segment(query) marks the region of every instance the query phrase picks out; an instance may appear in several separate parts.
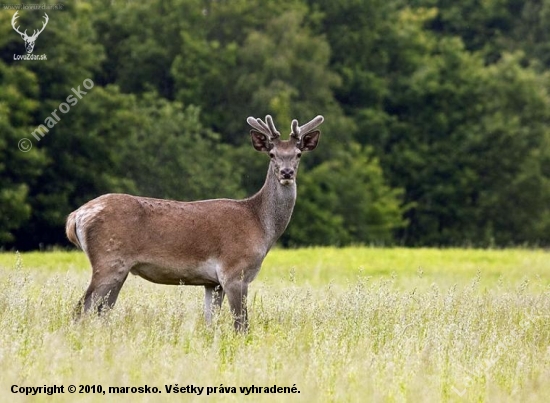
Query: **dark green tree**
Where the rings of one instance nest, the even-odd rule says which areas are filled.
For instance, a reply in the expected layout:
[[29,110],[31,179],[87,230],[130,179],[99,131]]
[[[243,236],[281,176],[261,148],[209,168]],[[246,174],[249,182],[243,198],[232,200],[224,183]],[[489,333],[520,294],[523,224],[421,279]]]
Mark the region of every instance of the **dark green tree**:
[[35,147],[30,139],[32,115],[38,104],[32,99],[36,96],[37,88],[36,76],[24,69],[16,67],[10,68],[0,60],[0,246],[10,245],[15,239],[14,233],[17,229],[26,224],[32,213],[31,201],[29,197],[30,187],[36,184],[38,178],[46,162],[45,154]]
[[352,143],[346,151],[342,150],[334,158],[323,163],[309,171],[302,172],[299,181],[299,195],[292,222],[282,240],[285,245],[334,245],[361,244],[378,244],[393,243],[394,231],[405,226],[403,214],[408,207],[402,205],[403,190],[389,188],[378,162],[371,149]]
[[392,185],[406,188],[406,201],[416,204],[407,214],[410,224],[404,234],[407,243],[430,245],[496,244],[505,245],[538,240],[545,235],[532,233],[533,225],[546,217],[548,209],[533,210],[527,207],[548,205],[547,188],[523,190],[527,174],[529,182],[547,186],[547,175],[542,168],[547,154],[542,148],[547,144],[549,111],[546,79],[521,66],[522,55],[505,56],[493,66],[486,66],[482,55],[467,52],[458,38],[435,39],[427,42],[426,59],[410,77],[396,82],[390,108],[394,115],[389,127],[390,136],[377,138],[382,163],[387,169]]
[[153,93],[147,93],[135,106],[134,113],[142,118],[132,131],[123,148],[120,152],[122,173],[135,183],[137,193],[142,195],[182,200],[195,200],[222,197],[240,197],[244,196],[241,186],[242,165],[231,163],[232,147],[220,143],[220,136],[202,126],[198,107],[190,106],[184,109],[181,104],[160,99]]

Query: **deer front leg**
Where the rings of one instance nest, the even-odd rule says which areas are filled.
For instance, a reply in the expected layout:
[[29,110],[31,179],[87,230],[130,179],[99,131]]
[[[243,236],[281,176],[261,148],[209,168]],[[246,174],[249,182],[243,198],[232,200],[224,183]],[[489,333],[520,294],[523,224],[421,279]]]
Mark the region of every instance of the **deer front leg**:
[[214,312],[218,312],[221,307],[224,297],[225,293],[223,289],[220,285],[215,286],[205,286],[205,299],[204,312],[207,325],[211,325]]
[[230,308],[235,319],[234,324],[235,330],[239,332],[248,332],[248,324],[247,307],[246,305],[247,301],[248,283],[242,280],[237,280],[225,285],[224,290],[227,295]]

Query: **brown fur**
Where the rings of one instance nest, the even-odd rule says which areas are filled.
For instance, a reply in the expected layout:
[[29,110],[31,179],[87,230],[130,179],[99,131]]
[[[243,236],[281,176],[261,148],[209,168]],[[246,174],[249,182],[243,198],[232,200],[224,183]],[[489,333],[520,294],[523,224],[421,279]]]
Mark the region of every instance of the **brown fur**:
[[155,283],[198,285],[205,287],[205,315],[208,322],[212,320],[212,309],[220,306],[226,294],[235,319],[235,329],[244,330],[248,327],[246,307],[246,299],[249,283],[255,278],[268,251],[284,231],[290,219],[296,198],[295,182],[300,153],[315,148],[320,132],[315,132],[308,137],[308,146],[301,147],[296,139],[283,141],[257,137],[252,132],[254,148],[269,152],[271,159],[264,187],[252,197],[242,200],[219,199],[191,202],[184,202],[133,196],[125,194],[107,194],[90,201],[68,216],[66,230],[68,239],[87,254],[93,269],[91,282],[77,309],[79,314],[95,307],[100,311],[115,304],[119,292],[129,273],[135,274]]
[[69,240],[75,245],[79,248],[82,249],[82,248],[78,240],[76,233],[75,212],[73,212],[68,216],[66,226],[66,235]]

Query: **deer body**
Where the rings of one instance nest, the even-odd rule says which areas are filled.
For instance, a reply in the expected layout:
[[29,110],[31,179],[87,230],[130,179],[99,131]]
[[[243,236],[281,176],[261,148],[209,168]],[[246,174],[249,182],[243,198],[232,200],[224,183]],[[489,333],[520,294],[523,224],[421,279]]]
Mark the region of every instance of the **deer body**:
[[[205,286],[205,315],[207,322],[211,322],[213,308],[219,308],[226,294],[235,319],[235,329],[244,330],[248,327],[246,300],[249,283],[255,278],[267,253],[284,231],[289,223],[296,199],[295,176],[301,151],[311,151],[317,144],[319,132],[305,133],[311,136],[301,142],[297,140],[279,141],[275,133],[265,130],[251,130],[253,145],[258,150],[270,153],[271,160],[264,185],[260,191],[251,197],[241,200],[219,199],[191,202],[184,202],[133,196],[124,194],[106,194],[87,203],[69,215],[66,229],[68,239],[86,252],[93,269],[92,280],[78,308],[87,311],[97,304],[100,311],[104,306],[112,307],[127,276],[130,272],[154,283],[177,285],[178,284]],[[270,116],[267,123],[273,125]]]

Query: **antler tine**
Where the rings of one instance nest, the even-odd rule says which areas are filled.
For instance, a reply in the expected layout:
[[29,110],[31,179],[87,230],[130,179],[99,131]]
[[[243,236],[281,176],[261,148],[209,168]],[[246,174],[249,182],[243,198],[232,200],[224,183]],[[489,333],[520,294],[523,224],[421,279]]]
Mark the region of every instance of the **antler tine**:
[[252,117],[248,117],[247,121],[253,128],[266,135],[270,137],[271,137],[271,133],[269,128],[266,123],[261,120],[262,119]]
[[47,14],[45,13],[46,14],[42,17],[46,20],[43,23],[43,27],[36,32],[36,30],[34,30],[32,38],[38,37],[38,36],[45,28],[49,21],[49,18]]
[[[12,18],[12,26],[15,31],[21,35],[23,35],[23,33],[19,31],[20,26],[19,26],[16,28],[15,26],[17,18],[19,18],[18,11],[16,11]],[[25,32],[26,34],[26,31]]]
[[323,123],[324,119],[323,115],[318,115],[313,119],[309,122],[301,126],[298,126],[298,122],[295,118],[292,122],[291,127],[292,131],[291,132],[291,136],[299,140],[301,136],[310,132],[317,128],[321,124]]
[[293,137],[298,140],[300,139],[300,128],[298,125],[298,121],[295,119],[293,119],[291,125],[291,132],[290,136]]
[[309,122],[300,127],[300,133],[304,133],[303,134],[311,132],[313,130],[323,123],[324,119],[323,115],[318,115],[313,119]]
[[260,132],[266,135],[272,140],[277,138],[281,135],[276,129],[272,118],[269,114],[266,117],[267,125],[263,120],[259,118],[255,118],[251,116],[247,118],[248,124]]
[[272,117],[269,115],[266,116],[266,121],[269,127],[271,134],[272,139],[274,139],[280,137],[280,132],[276,130]]
[[41,30],[38,32],[40,33],[44,30],[49,21],[49,18],[47,14],[45,13],[43,14],[46,14],[42,17],[45,19],[45,22],[43,22],[43,26]]
[[[19,31],[20,25],[16,28],[15,26],[17,18],[19,18],[18,11],[16,11],[12,18],[12,26],[15,31],[21,35],[27,37],[26,30],[23,32]],[[47,13],[42,17],[46,20],[43,23],[43,27],[37,31],[36,29],[33,30],[33,34],[30,38],[34,38],[38,36],[45,28],[49,21],[49,17],[48,17]]]
[[251,116],[247,118],[247,120],[248,124],[254,128],[262,133],[267,134],[269,134],[267,126],[261,124],[261,119],[257,119]]

